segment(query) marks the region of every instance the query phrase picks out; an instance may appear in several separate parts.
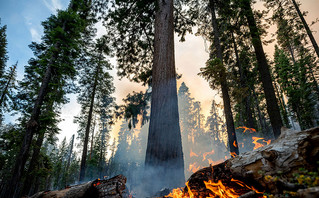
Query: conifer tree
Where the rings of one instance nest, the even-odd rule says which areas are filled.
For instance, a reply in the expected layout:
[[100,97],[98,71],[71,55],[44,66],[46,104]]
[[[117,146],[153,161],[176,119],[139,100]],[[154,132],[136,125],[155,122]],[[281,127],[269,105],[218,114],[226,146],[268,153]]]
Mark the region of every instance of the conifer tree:
[[2,79],[1,80],[4,84],[4,86],[1,92],[0,100],[0,104],[1,114],[1,116],[4,111],[10,111],[9,107],[14,107],[15,100],[13,91],[16,87],[16,73],[17,63],[8,69],[10,70],[4,74]]
[[296,1],[297,0],[291,0],[298,14],[298,16],[299,16],[306,31],[311,42],[316,53],[319,59],[319,48],[317,43],[305,19],[304,20],[304,16],[302,12],[300,11],[299,6]]
[[251,5],[251,0],[241,0],[237,2],[240,3],[241,8],[244,15],[247,20],[248,26],[250,31],[251,41],[255,51],[258,67],[259,74],[262,84],[265,95],[267,106],[267,111],[272,127],[275,138],[278,138],[281,132],[282,122],[279,108],[274,89],[270,72],[269,66],[267,62],[266,56],[263,49],[262,42],[260,36],[260,31],[257,25]]
[[215,6],[216,4],[215,0],[211,0],[209,5],[211,10],[212,19],[212,23],[214,34],[214,42],[215,54],[211,54],[211,60],[207,62],[207,67],[201,69],[201,75],[210,82],[211,85],[217,84],[220,85],[222,92],[222,96],[224,104],[224,109],[225,113],[227,130],[228,136],[228,144],[230,149],[230,153],[234,155],[238,155],[239,153],[238,146],[234,145],[238,145],[236,137],[234,122],[231,107],[231,103],[229,94],[229,90],[226,78],[226,70],[224,66],[223,52],[221,47],[220,38],[220,34],[218,24],[216,17],[216,10]]
[[[0,19],[0,79],[1,79],[4,73],[6,65],[7,60],[8,60],[7,50],[7,46],[6,29],[6,25],[2,26],[1,25],[1,17]],[[3,88],[4,82],[1,82],[0,87],[2,90]]]
[[96,109],[98,104],[100,104],[104,97],[108,97],[114,92],[114,88],[112,82],[112,78],[107,70],[111,69],[110,63],[104,59],[109,52],[105,38],[97,41],[95,48],[89,53],[89,58],[86,63],[83,64],[83,68],[80,82],[81,88],[81,94],[78,99],[78,100],[82,106],[81,115],[82,117],[86,118],[85,125],[85,130],[81,163],[80,175],[79,180],[83,181],[85,178],[86,160],[87,156],[89,136],[92,119],[94,111],[99,111],[99,109]]
[[47,95],[53,79],[60,79],[58,84],[62,90],[68,78],[72,78],[75,74],[73,60],[77,55],[76,50],[78,47],[78,42],[81,36],[81,32],[85,30],[86,24],[85,18],[88,6],[88,2],[84,1],[76,1],[78,2],[71,1],[69,8],[65,11],[58,11],[57,16],[51,16],[47,21],[43,23],[45,34],[42,38],[43,40],[43,44],[36,46],[41,48],[42,53],[36,55],[39,60],[39,63],[44,70],[41,85],[36,96],[29,119],[29,120],[26,124],[26,129],[23,142],[20,151],[17,155],[15,164],[12,170],[12,176],[6,186],[5,190],[2,190],[1,197],[17,197],[18,195],[19,184],[22,176],[24,167],[27,160],[33,135],[35,134],[39,125],[39,118],[44,100]]
[[174,23],[173,10],[174,0],[170,0],[168,1],[157,1],[157,7],[155,19],[154,48],[154,52],[152,72],[152,89],[151,108],[150,125],[148,139],[145,162],[146,170],[150,170],[155,174],[149,176],[148,180],[152,179],[155,175],[164,184],[161,184],[150,187],[150,191],[163,187],[162,185],[165,184],[170,187],[176,187],[184,183],[184,166],[182,146],[179,121],[177,97],[176,78],[174,51]]

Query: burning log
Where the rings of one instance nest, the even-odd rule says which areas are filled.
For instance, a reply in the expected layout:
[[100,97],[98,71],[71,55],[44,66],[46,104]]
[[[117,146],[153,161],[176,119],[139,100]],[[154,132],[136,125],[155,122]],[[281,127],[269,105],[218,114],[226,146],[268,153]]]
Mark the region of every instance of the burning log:
[[66,189],[54,191],[46,191],[37,193],[29,198],[53,198],[51,197],[58,198],[122,198],[129,197],[125,191],[125,188],[126,178],[123,176],[121,174],[110,179],[105,180],[101,180],[99,179],[82,184],[69,187],[66,188]]
[[319,187],[311,187],[314,186],[319,186],[319,177],[317,176],[314,182],[305,182],[301,179],[296,183],[291,183],[291,179],[295,177],[301,170],[318,171],[319,151],[319,127],[299,132],[287,129],[282,131],[281,136],[276,140],[270,144],[259,148],[253,151],[242,154],[217,165],[204,168],[193,174],[188,180],[182,193],[175,190],[177,194],[171,193],[168,197],[180,198],[225,197],[263,197],[264,193],[277,195],[280,194],[289,193],[293,197],[319,197]]

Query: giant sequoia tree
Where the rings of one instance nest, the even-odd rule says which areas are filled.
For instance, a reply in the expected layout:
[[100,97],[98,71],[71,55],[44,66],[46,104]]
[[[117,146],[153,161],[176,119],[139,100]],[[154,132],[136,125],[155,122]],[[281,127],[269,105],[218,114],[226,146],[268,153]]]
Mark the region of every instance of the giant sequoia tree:
[[[174,51],[174,41],[173,0],[164,1],[162,0],[158,0],[155,21],[155,30],[154,51],[152,79],[152,95],[150,124],[145,162],[146,170],[154,173],[149,179],[156,177],[158,181],[162,181],[164,185],[169,187],[180,186],[184,181],[184,165],[179,120],[177,97],[175,64]],[[163,186],[159,185],[156,185],[152,184],[155,189]]]

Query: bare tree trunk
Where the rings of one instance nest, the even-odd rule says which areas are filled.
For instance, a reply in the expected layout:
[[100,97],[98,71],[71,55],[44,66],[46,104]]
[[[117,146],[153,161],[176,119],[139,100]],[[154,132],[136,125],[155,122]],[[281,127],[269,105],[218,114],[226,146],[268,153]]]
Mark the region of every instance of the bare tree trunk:
[[96,123],[96,115],[95,113],[94,120],[92,130],[91,142],[90,149],[90,155],[89,159],[91,160],[93,151],[94,139],[94,134]]
[[242,9],[244,10],[250,30],[250,34],[252,39],[252,43],[254,47],[257,60],[258,68],[265,95],[266,100],[267,110],[270,120],[275,138],[279,137],[280,133],[280,130],[282,126],[282,122],[279,108],[276,97],[269,68],[260,37],[260,35],[254,16],[250,3],[250,0],[245,0],[242,4]]
[[[233,116],[231,108],[231,106],[228,86],[225,72],[221,72],[220,77],[220,82],[222,91],[222,95],[224,106],[224,110],[226,121],[227,130],[228,138],[228,142],[230,149],[230,153],[238,155],[239,153],[238,145],[235,130]],[[214,34],[214,43],[217,53],[217,58],[220,59],[220,60],[223,65],[223,56],[221,47],[220,42],[220,37],[219,30],[216,18],[215,9],[215,0],[210,0],[210,6],[212,17],[212,23]]]
[[[150,182],[149,190],[150,192],[159,190],[163,187],[176,187],[183,184],[185,180],[184,175],[184,165],[179,119],[176,82],[175,60],[174,53],[174,47],[173,0],[158,0],[157,3],[158,7],[156,12],[155,25],[154,55],[153,62],[151,112],[150,122],[145,164],[146,169],[145,174],[146,179]],[[157,182],[151,182],[155,175],[163,183]]]
[[[67,163],[65,172],[66,176],[65,182],[67,182],[69,178],[69,173],[68,173],[71,161],[72,153],[73,153],[74,139],[75,135],[73,133],[70,144],[70,149],[69,151]],[[65,187],[67,184],[68,183],[65,183]]]
[[86,167],[87,149],[88,145],[89,137],[91,123],[93,111],[94,103],[95,96],[99,73],[100,67],[100,65],[99,64],[96,70],[92,93],[91,96],[91,100],[89,109],[88,120],[87,122],[85,135],[84,144],[82,155],[81,163],[80,168],[80,174],[79,181],[84,181],[85,177]]
[[292,0],[294,6],[303,24],[304,28],[305,28],[311,42],[313,46],[318,57],[319,59],[319,48],[317,43],[306,21],[303,16],[303,15],[300,10],[298,5],[295,0]]
[[265,121],[265,119],[261,111],[259,106],[260,102],[259,101],[256,93],[253,87],[252,91],[253,89],[253,96],[255,100],[255,104],[258,116],[258,118],[261,128],[264,134],[267,130],[267,125]]

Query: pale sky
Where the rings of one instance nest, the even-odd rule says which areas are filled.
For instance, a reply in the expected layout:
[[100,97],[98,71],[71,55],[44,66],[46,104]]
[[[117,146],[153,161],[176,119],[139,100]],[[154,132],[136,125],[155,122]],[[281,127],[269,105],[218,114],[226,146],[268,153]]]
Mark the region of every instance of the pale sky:
[[[56,9],[63,9],[68,5],[69,0],[0,0],[0,9],[1,25],[8,25],[7,33],[9,58],[8,65],[12,65],[19,60],[18,71],[18,78],[21,79],[23,77],[24,65],[26,65],[29,58],[32,57],[32,53],[28,46],[32,41],[39,41],[43,32],[40,21],[44,21],[50,14],[54,14]],[[178,73],[182,74],[182,78],[178,81],[178,85],[183,81],[190,89],[191,95],[196,100],[201,102],[204,115],[208,116],[212,99],[218,98],[217,92],[210,89],[207,82],[197,75],[200,68],[205,66],[205,63],[208,58],[208,54],[205,50],[205,46],[203,38],[192,35],[188,35],[185,42],[180,43],[178,38],[175,38],[175,46],[176,68]],[[73,119],[80,111],[80,107],[76,102],[76,96],[72,95],[68,104],[63,107],[61,117],[65,120],[59,124],[62,133],[58,136],[61,140],[66,136],[68,140],[77,130],[77,125],[73,123]],[[145,89],[138,84],[132,83],[125,79],[120,81],[115,75],[116,71],[113,71],[115,81],[116,91],[114,95],[118,103],[122,103],[122,99],[129,93]],[[306,18],[307,22],[309,23],[319,16],[318,12],[319,6],[319,0],[302,0],[300,10],[309,12]],[[311,27],[314,32],[315,39],[319,42],[319,25],[318,23]],[[265,51],[272,57],[274,49],[272,44],[271,46],[265,46]],[[112,132],[115,137],[119,129],[119,124],[117,124]],[[257,9],[262,9],[262,4],[259,0],[255,7]],[[103,27],[99,25],[99,35],[103,34]],[[7,116],[6,121],[13,119]]]

